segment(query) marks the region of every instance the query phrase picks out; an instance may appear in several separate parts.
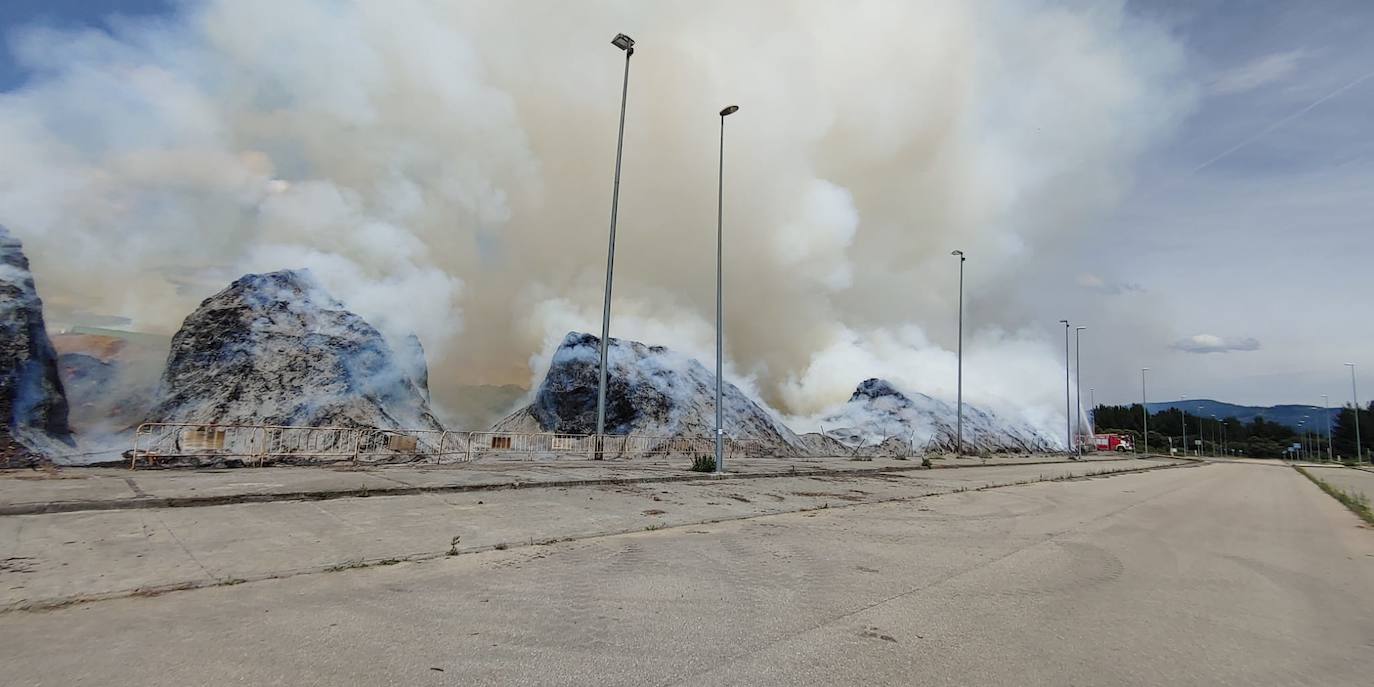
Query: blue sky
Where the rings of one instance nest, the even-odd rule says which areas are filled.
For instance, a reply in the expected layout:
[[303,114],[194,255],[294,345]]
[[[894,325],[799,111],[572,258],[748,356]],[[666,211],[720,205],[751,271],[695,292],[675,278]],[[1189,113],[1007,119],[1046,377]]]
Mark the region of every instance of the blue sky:
[[[1332,0],[1320,2],[1139,2],[1135,8],[1168,24],[1187,48],[1190,67],[1201,86],[1197,106],[1169,139],[1148,153],[1139,165],[1135,187],[1105,223],[1073,250],[1077,261],[1105,284],[1076,294],[1060,291],[1051,300],[1076,302],[1091,335],[1110,342],[1110,352],[1084,344],[1084,373],[1093,368],[1113,401],[1139,398],[1139,367],[1149,367],[1152,398],[1211,397],[1249,403],[1320,403],[1324,393],[1337,402],[1350,396],[1347,361],[1368,361],[1374,329],[1368,304],[1374,251],[1374,71],[1374,4]],[[1208,334],[1234,346],[1197,346],[1184,339]],[[1065,310],[1046,306],[1044,318]],[[1056,294],[1055,284],[1043,284],[1044,293]]]
[[120,16],[139,17],[168,12],[174,3],[170,0],[5,0],[0,6],[0,26],[5,28],[3,57],[0,57],[0,90],[7,90],[22,84],[28,75],[16,62],[9,48],[10,33],[14,27],[36,24],[66,29],[87,27],[106,28]]
[[[1319,403],[1324,393],[1337,402],[1347,397],[1350,382],[1342,362],[1358,360],[1374,372],[1374,324],[1368,305],[1374,247],[1374,49],[1374,3],[1357,0],[1310,2],[1224,0],[1127,3],[1135,14],[1163,26],[1182,45],[1196,102],[1166,137],[1139,157],[1130,189],[1099,223],[1062,246],[1009,295],[1007,284],[974,296],[973,312],[1015,307],[1053,336],[1056,321],[1066,316],[1091,328],[1084,335],[1084,387],[1094,386],[1101,401],[1128,401],[1139,398],[1139,368],[1151,367],[1151,398],[1208,397],[1243,403]],[[0,91],[21,88],[28,76],[9,50],[16,27],[38,24],[63,28],[106,28],[123,17],[142,17],[172,11],[168,0],[7,0],[0,8],[5,43],[0,55]]]

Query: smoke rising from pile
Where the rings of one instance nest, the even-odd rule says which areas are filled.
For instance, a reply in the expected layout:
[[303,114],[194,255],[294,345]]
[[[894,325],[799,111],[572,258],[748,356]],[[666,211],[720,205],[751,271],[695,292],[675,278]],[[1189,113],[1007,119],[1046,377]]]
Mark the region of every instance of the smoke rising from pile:
[[[12,43],[33,79],[0,101],[0,220],[25,239],[54,317],[78,311],[130,317],[138,328],[171,332],[198,302],[244,272],[307,267],[338,297],[393,338],[415,331],[429,352],[436,402],[453,382],[524,382],[568,330],[598,331],[622,57],[608,40],[621,30],[639,41],[631,72],[612,333],[713,359],[715,176],[719,107],[737,102],[726,132],[726,328],[732,377],[779,410],[801,417],[843,400],[860,380],[877,375],[940,397],[952,397],[956,246],[1005,283],[1115,202],[1134,158],[1188,105],[1178,82],[1182,52],[1162,31],[1128,14],[1122,3],[934,2],[451,3],[435,1],[210,0],[185,4],[171,20],[122,23],[114,33],[23,30]],[[1056,345],[1022,323],[978,321],[971,312],[965,400],[1062,422]]]

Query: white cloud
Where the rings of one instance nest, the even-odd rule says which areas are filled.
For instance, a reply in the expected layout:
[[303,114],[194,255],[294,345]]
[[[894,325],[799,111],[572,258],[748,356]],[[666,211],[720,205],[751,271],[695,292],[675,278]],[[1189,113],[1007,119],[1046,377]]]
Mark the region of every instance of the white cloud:
[[1176,341],[1172,346],[1175,350],[1190,353],[1222,353],[1238,351],[1254,351],[1260,349],[1260,342],[1252,337],[1225,337],[1209,334],[1199,334]]
[[1084,272],[1078,275],[1077,280],[1078,285],[1084,289],[1098,292],[1109,295],[1119,295],[1124,293],[1139,292],[1145,291],[1143,287],[1136,283],[1111,281],[1097,274]]
[[1294,72],[1305,51],[1300,50],[1268,54],[1231,69],[1221,72],[1211,83],[1210,89],[1214,94],[1231,95],[1248,92],[1263,86],[1283,80]]

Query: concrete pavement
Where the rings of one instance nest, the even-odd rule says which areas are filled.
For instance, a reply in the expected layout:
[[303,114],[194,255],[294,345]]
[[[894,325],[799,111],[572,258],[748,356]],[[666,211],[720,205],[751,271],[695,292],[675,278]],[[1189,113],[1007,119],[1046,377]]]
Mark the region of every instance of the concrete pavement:
[[[1374,671],[1374,533],[1295,471],[1242,465],[1209,465],[1071,482],[1056,482],[686,526],[161,595],[118,599],[47,611],[0,613],[0,660],[7,685],[500,685],[770,685],[899,684],[970,685],[1366,685]],[[177,511],[272,508],[281,503]]]
[[414,494],[326,500],[299,500],[192,507],[90,511],[0,517],[0,550],[17,570],[0,570],[0,610],[54,606],[75,601],[262,580],[400,560],[414,560],[567,539],[751,517],[759,515],[905,499],[934,494],[1112,471],[1179,466],[1175,461],[1125,461],[992,466],[978,469],[881,472],[848,471],[769,478],[741,478],[645,483],[595,483],[470,492]]
[[[711,475],[689,471],[689,458],[652,458],[627,461],[499,461],[439,465],[333,466],[208,469],[175,469],[65,468],[53,470],[0,470],[0,515],[197,506],[307,499],[320,500],[369,496],[475,491],[514,488],[713,479]],[[844,473],[849,474],[922,469],[918,461],[883,458],[864,459],[826,458],[807,459],[743,457],[730,460],[730,477],[752,477]],[[934,457],[935,468],[948,468],[1061,463],[1070,461],[1059,455],[1036,454],[979,458]],[[1131,457],[1108,455],[1091,457],[1083,462],[1130,461]]]
[[1311,475],[1320,479],[1333,486],[1353,494],[1359,494],[1374,503],[1374,473],[1366,470],[1343,467],[1315,466],[1304,467]]

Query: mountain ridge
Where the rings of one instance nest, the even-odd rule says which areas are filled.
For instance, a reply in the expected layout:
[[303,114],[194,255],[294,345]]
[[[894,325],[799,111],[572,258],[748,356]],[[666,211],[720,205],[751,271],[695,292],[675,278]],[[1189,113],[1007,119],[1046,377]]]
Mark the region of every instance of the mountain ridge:
[[[1209,418],[1213,415],[1220,419],[1233,417],[1247,424],[1257,417],[1296,429],[1305,416],[1311,420],[1320,420],[1324,409],[1317,405],[1291,404],[1279,404],[1271,406],[1249,406],[1208,399],[1185,399],[1187,400],[1148,403],[1147,407],[1153,414],[1161,411],[1181,409],[1191,415]],[[1341,405],[1333,405],[1325,410],[1333,422],[1341,409]]]

